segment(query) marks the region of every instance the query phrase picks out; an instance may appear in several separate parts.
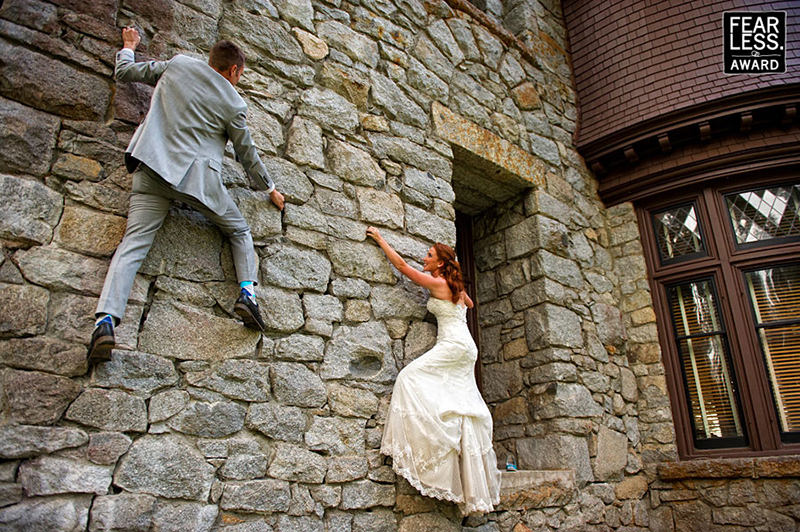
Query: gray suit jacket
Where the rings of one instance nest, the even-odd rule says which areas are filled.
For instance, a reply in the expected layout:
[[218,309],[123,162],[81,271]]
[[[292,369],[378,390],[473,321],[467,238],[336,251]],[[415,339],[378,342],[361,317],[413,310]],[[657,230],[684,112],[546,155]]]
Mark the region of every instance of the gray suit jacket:
[[191,195],[217,214],[224,213],[227,193],[221,178],[223,157],[227,139],[231,140],[236,154],[249,176],[257,178],[270,193],[275,188],[256,150],[246,123],[247,105],[231,84],[205,62],[180,54],[167,61],[135,62],[133,50],[123,49],[116,54],[116,80],[144,82],[155,86],[147,116],[137,129],[125,153],[145,164],[179,191]]

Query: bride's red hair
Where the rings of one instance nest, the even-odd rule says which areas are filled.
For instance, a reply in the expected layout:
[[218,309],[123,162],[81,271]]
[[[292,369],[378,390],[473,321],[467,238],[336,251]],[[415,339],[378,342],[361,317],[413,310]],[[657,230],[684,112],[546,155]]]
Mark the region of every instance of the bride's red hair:
[[433,247],[436,251],[437,257],[444,264],[439,268],[439,273],[446,281],[452,293],[452,301],[455,305],[460,297],[462,291],[464,291],[464,285],[462,273],[460,265],[457,260],[453,248],[442,243],[436,242]]

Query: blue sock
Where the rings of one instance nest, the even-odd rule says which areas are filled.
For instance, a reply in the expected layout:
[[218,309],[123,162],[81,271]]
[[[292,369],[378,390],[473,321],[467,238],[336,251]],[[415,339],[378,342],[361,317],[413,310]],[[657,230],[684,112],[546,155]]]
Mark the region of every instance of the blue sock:
[[113,326],[114,325],[114,321],[111,315],[107,314],[103,314],[96,319],[95,326],[99,326],[101,323],[105,321],[109,323]]
[[242,281],[241,283],[240,281],[240,286],[243,292],[247,292],[245,293],[250,297],[255,297],[254,286],[254,282],[252,281]]

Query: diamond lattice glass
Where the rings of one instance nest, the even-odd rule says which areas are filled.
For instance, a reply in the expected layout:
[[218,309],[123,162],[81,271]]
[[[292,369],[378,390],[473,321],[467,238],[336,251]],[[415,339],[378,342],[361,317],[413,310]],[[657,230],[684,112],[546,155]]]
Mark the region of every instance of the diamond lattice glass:
[[737,244],[743,244],[762,241],[777,238],[800,236],[800,185],[785,185],[753,190],[726,195],[726,200],[729,213],[734,230]]
[[688,204],[654,214],[655,229],[659,252],[662,262],[698,254],[704,254],[704,247],[697,212],[694,204]]

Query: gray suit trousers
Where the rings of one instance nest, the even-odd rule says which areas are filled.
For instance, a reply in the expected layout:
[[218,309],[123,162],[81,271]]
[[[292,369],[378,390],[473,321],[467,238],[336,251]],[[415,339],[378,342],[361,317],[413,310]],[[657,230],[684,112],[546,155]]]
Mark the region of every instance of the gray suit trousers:
[[153,171],[141,164],[134,174],[125,235],[116,250],[107,273],[96,312],[109,314],[120,320],[123,316],[135,276],[147,254],[157,233],[168,213],[171,199],[181,201],[198,210],[217,226],[230,241],[238,281],[257,281],[256,258],[249,226],[231,197],[227,194],[227,207],[223,215],[217,215],[193,197],[177,191]]

